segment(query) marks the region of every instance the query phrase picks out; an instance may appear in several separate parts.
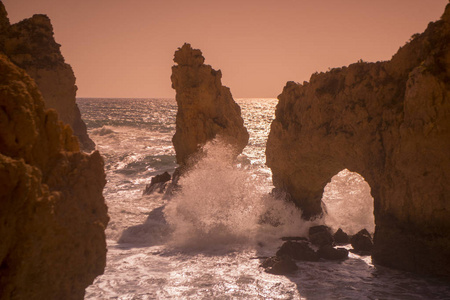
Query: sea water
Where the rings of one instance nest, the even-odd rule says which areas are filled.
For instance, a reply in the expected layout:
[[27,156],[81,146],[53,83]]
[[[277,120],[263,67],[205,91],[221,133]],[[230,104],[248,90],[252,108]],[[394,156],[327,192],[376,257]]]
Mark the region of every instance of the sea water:
[[242,155],[234,159],[227,146],[215,141],[205,145],[206,156],[199,161],[194,169],[180,180],[181,190],[172,197],[165,197],[161,194],[143,195],[143,190],[153,176],[167,171],[171,174],[177,166],[171,139],[175,132],[176,102],[172,99],[95,99],[77,99],[89,134],[104,158],[107,181],[104,192],[111,219],[106,231],[108,249],[106,270],[86,291],[85,299],[450,299],[450,287],[445,282],[373,265],[370,256],[360,256],[350,253],[347,260],[340,262],[321,261],[317,262],[298,262],[299,271],[287,276],[273,275],[264,272],[260,265],[264,257],[272,256],[282,243],[282,236],[306,236],[311,225],[326,224],[335,230],[340,227],[352,234],[363,228],[374,231],[373,200],[370,195],[370,188],[361,176],[346,169],[337,174],[325,189],[323,199],[328,213],[324,218],[310,222],[301,221],[299,210],[289,202],[271,196],[271,172],[265,165],[265,146],[277,99],[238,99],[246,127],[250,134],[250,140]]

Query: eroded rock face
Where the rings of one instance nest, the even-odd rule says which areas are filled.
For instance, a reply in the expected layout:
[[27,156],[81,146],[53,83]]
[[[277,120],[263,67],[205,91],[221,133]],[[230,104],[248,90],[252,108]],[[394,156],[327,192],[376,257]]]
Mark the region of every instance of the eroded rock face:
[[77,88],[75,84],[75,77],[72,69],[70,65],[66,64],[60,50],[60,45],[55,42],[53,34],[53,28],[49,18],[45,15],[35,15],[16,24],[10,25],[3,5],[0,1],[0,50],[7,55],[12,62],[25,70],[34,80],[38,86],[45,101],[46,107],[55,109],[58,113],[61,120],[65,123],[70,125],[80,142],[82,149],[86,151],[94,151],[95,145],[88,135],[86,126],[81,117],[79,109],[76,103],[76,94]]
[[191,48],[190,44],[185,44],[175,52],[174,60],[178,65],[172,67],[172,86],[176,91],[176,99],[178,106],[176,121],[176,132],[173,138],[173,142],[176,153],[177,163],[183,166],[187,164],[190,157],[198,152],[205,143],[218,137],[235,149],[236,155],[242,152],[243,148],[247,145],[249,136],[243,122],[239,105],[233,99],[229,88],[222,86],[221,79],[221,72],[215,70],[210,66],[204,64],[204,58],[200,50]]
[[104,230],[108,222],[107,209],[101,192],[106,182],[102,159],[97,150],[90,155],[80,152],[78,141],[72,134],[71,128],[59,121],[57,113],[53,110],[46,110],[42,96],[33,80],[4,55],[0,53],[0,254],[0,299],[83,299],[85,288],[92,283],[96,276],[103,273],[106,260],[106,246]]
[[274,186],[280,190],[288,192],[293,201],[302,209],[304,218],[312,218],[322,213],[321,200],[324,188],[334,175],[346,168],[362,175],[369,184],[374,199],[376,228],[374,240],[373,258],[375,262],[389,266],[423,273],[450,276],[450,175],[450,4],[440,21],[430,24],[423,34],[418,35],[398,51],[391,61],[372,63],[362,62],[311,76],[310,82],[298,83],[288,82],[280,96],[267,145],[267,165],[272,169]]

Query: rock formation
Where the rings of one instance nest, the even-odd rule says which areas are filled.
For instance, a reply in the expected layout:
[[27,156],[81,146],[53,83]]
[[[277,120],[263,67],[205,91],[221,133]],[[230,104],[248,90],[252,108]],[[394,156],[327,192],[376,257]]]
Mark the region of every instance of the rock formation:
[[83,149],[87,151],[92,151],[95,147],[94,142],[88,137],[86,125],[81,118],[80,112],[76,102],[76,92],[75,77],[72,69],[70,65],[66,64],[60,50],[60,45],[55,42],[53,35],[53,28],[49,18],[45,15],[35,15],[16,24],[10,25],[5,8],[0,1],[0,51],[6,54],[11,61],[26,71],[34,80],[38,86],[45,101],[46,107],[55,109],[58,113],[61,120],[72,127],[74,133],[78,138]]
[[92,283],[95,277],[103,272],[106,260],[106,246],[104,230],[108,222],[107,209],[101,192],[106,182],[102,159],[97,150],[90,155],[80,152],[78,141],[72,134],[71,128],[60,121],[55,110],[46,110],[42,96],[35,82],[21,69],[14,64],[4,55],[0,53],[0,254],[0,299],[83,299],[85,288]]
[[210,66],[204,64],[204,58],[200,50],[192,49],[189,44],[185,44],[175,52],[174,60],[178,65],[172,67],[172,86],[176,91],[176,99],[178,106],[176,121],[176,132],[173,138],[173,142],[176,153],[177,163],[183,166],[187,165],[189,157],[198,152],[205,143],[217,137],[222,139],[226,143],[235,148],[236,155],[240,153],[247,144],[249,136],[246,129],[243,125],[240,108],[233,99],[229,88],[222,86],[221,79],[222,75],[220,71],[216,71]]
[[376,226],[374,239],[373,258],[376,263],[412,271],[437,275],[450,276],[450,65],[450,3],[440,21],[429,24],[424,34],[417,34],[393,56],[392,61],[372,63],[360,62],[324,73],[312,75],[310,81],[302,84],[288,82],[279,98],[275,119],[272,124],[266,150],[267,162],[273,173],[273,182],[277,190],[287,192],[292,200],[302,209],[304,218],[313,218],[322,214],[321,201],[324,188],[333,175],[346,168],[362,175],[369,184],[374,201],[374,211]]

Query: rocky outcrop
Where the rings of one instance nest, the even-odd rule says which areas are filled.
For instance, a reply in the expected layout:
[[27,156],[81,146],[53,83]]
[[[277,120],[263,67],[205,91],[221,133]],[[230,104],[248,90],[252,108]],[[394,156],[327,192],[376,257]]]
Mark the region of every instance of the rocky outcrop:
[[78,141],[72,134],[71,128],[59,121],[56,111],[45,109],[44,101],[34,81],[4,55],[0,53],[0,254],[0,299],[83,299],[85,288],[104,270],[106,258],[106,246],[104,230],[108,222],[107,209],[101,192],[106,182],[102,158],[97,151],[89,155],[80,151]]
[[83,149],[87,151],[92,151],[95,147],[95,143],[88,137],[86,125],[81,118],[79,109],[76,103],[76,94],[77,88],[75,84],[75,77],[72,69],[70,65],[66,64],[60,50],[60,45],[55,42],[53,35],[53,28],[49,18],[45,15],[35,15],[16,24],[10,25],[7,17],[6,10],[0,1],[0,51],[6,54],[12,62],[25,70],[34,79],[40,90],[48,108],[54,108],[58,113],[61,120],[72,127],[74,133],[78,138]]
[[376,226],[374,239],[373,260],[380,264],[412,271],[446,276],[450,275],[450,175],[450,4],[440,21],[430,23],[424,34],[418,34],[395,54],[391,61],[372,63],[360,62],[324,73],[312,75],[310,81],[302,84],[288,82],[280,96],[266,149],[267,165],[272,169],[274,186],[279,190],[287,192],[292,200],[302,209],[304,218],[313,218],[322,214],[321,200],[324,188],[334,175],[345,168],[362,175],[369,184],[374,201],[374,211]]
[[176,91],[176,98],[178,109],[176,120],[176,132],[173,138],[173,142],[176,153],[177,163],[183,166],[187,165],[190,157],[200,151],[201,147],[209,141],[218,138],[234,148],[236,155],[240,153],[247,144],[249,136],[243,124],[240,108],[233,99],[229,88],[222,86],[221,79],[222,75],[220,71],[216,71],[210,66],[204,64],[204,58],[200,50],[192,49],[189,44],[185,44],[175,52],[174,60],[178,65],[172,67],[172,86]]

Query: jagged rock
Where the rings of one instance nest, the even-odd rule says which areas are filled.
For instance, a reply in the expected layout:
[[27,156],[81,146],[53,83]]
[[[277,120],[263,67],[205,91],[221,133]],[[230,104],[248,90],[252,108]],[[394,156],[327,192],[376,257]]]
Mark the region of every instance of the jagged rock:
[[312,244],[320,247],[326,245],[332,245],[334,241],[331,233],[331,229],[328,227],[324,225],[319,225],[317,226],[313,226],[309,228],[309,240]]
[[267,165],[272,169],[274,187],[289,194],[290,199],[302,209],[304,218],[309,219],[322,215],[321,200],[324,188],[334,175],[346,168],[363,176],[370,186],[374,200],[376,229],[374,239],[373,259],[376,263],[415,272],[446,276],[450,275],[450,170],[450,6],[448,5],[441,20],[429,24],[425,32],[417,35],[394,55],[391,61],[372,63],[359,62],[346,67],[333,69],[328,72],[312,75],[310,81],[302,84],[288,82],[280,96],[267,144]]
[[366,254],[370,254],[373,248],[373,243],[372,238],[369,232],[365,229],[363,229],[356,234],[354,235],[350,238],[350,242],[353,248],[356,252],[362,252]]
[[280,248],[276,253],[276,256],[283,257],[281,256],[286,256],[296,260],[305,261],[318,261],[319,257],[315,251],[310,247],[308,242],[301,241],[299,242],[289,241],[285,241]]
[[103,273],[106,261],[106,244],[104,231],[108,222],[107,209],[101,192],[106,182],[103,161],[99,153],[95,151],[90,155],[80,152],[78,141],[72,134],[71,128],[59,121],[57,113],[53,110],[46,110],[42,97],[34,81],[21,69],[14,64],[4,55],[0,53],[0,259],[0,299],[83,299],[85,288],[92,283],[96,276]]
[[146,187],[143,194],[146,195],[152,194],[154,192],[163,193],[165,190],[169,181],[171,180],[171,176],[168,172],[164,172],[164,173],[152,177],[151,182],[150,184],[146,185]]
[[317,252],[320,258],[326,259],[329,260],[343,260],[347,258],[348,258],[348,254],[349,252],[347,249],[343,248],[335,248],[331,245],[323,245]]
[[333,238],[336,244],[348,244],[350,240],[348,234],[344,232],[340,227],[333,236]]
[[200,50],[192,49],[189,44],[185,44],[175,52],[174,60],[178,65],[172,67],[172,86],[176,91],[176,99],[178,106],[178,110],[176,118],[176,132],[172,140],[176,153],[177,163],[181,165],[187,165],[189,158],[198,153],[205,143],[214,139],[219,138],[232,147],[237,156],[247,144],[249,136],[243,122],[239,105],[232,98],[229,88],[222,86],[221,79],[222,75],[220,71],[213,70],[211,66],[203,64],[204,59]]
[[78,138],[83,149],[87,151],[92,151],[95,147],[95,143],[88,137],[86,125],[81,118],[79,109],[76,103],[76,94],[77,88],[75,84],[75,77],[72,69],[70,65],[66,64],[60,50],[60,45],[54,40],[53,29],[49,18],[45,15],[35,15],[16,24],[10,25],[5,8],[0,1],[0,51],[6,54],[13,63],[22,68],[32,77],[38,86],[45,101],[46,107],[53,108],[58,112],[60,120],[72,127],[74,133]]
[[277,275],[286,275],[294,272],[299,269],[298,268],[296,264],[290,257],[286,256],[275,256],[267,258],[262,264],[261,267],[263,267],[267,273],[269,273]]

